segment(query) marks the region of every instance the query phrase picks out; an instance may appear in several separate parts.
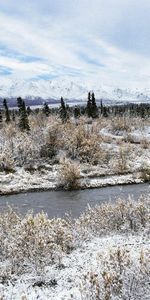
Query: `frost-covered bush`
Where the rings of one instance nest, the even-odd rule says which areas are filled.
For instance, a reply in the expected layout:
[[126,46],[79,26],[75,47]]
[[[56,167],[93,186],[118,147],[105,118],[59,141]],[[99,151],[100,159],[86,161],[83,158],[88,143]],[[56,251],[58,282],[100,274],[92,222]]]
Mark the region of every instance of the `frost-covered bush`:
[[116,169],[118,173],[123,173],[127,171],[128,171],[128,164],[130,152],[128,145],[120,145],[119,147],[119,151],[118,156],[116,160]]
[[88,238],[89,234],[94,235],[101,235],[108,234],[111,232],[125,233],[135,231],[133,232],[137,232],[143,229],[148,229],[149,225],[150,210],[149,205],[142,201],[142,198],[140,201],[136,202],[130,200],[126,202],[122,200],[118,200],[116,204],[109,203],[101,205],[102,206],[97,205],[97,206],[93,208],[89,207],[86,212],[81,215],[76,224],[82,237]]
[[[115,204],[106,204],[92,208],[89,207],[86,212],[81,215],[78,219],[74,220],[67,217],[63,219],[59,218],[49,219],[46,214],[40,213],[34,216],[33,214],[29,213],[23,217],[19,215],[10,208],[9,210],[0,214],[0,261],[7,261],[6,268],[6,273],[20,273],[30,269],[37,271],[49,264],[60,263],[63,256],[79,245],[82,245],[83,240],[96,236],[111,235],[115,233],[120,234],[132,233],[137,234],[143,231],[145,234],[149,232],[149,222],[150,212],[148,199],[145,200],[136,202],[128,201],[129,202],[119,201]],[[3,264],[0,264],[0,274],[2,274]]]
[[141,170],[141,178],[142,178],[144,182],[149,182],[150,180],[150,165],[145,163],[142,167]]
[[98,140],[97,136],[92,135],[90,138],[84,139],[78,152],[78,155],[81,161],[83,162],[87,162],[95,165],[96,164],[101,163],[102,160],[103,162],[105,158],[105,154],[104,151],[100,148],[100,144]]
[[142,147],[142,148],[146,149],[150,149],[150,140],[148,140],[145,138],[143,138],[140,142],[140,143]]
[[[16,115],[16,121],[8,124],[4,124],[0,131],[0,153],[4,153],[6,148],[9,153],[11,153],[11,158],[14,163],[14,167],[25,167],[30,164],[33,171],[36,170],[36,165],[38,165],[38,161],[46,162],[48,164],[59,163],[63,155],[71,160],[76,160],[81,164],[98,165],[103,168],[107,168],[107,174],[117,173],[131,172],[139,170],[139,166],[146,157],[149,162],[150,156],[148,151],[149,143],[148,129],[150,125],[149,120],[140,120],[140,118],[131,118],[127,116],[116,118],[105,118],[101,117],[94,120],[90,120],[86,117],[81,117],[77,119],[71,118],[65,123],[62,123],[58,116],[59,115],[49,115],[47,118],[41,111],[36,114],[32,113],[29,117],[30,127],[30,132],[26,133],[20,131],[17,125],[18,121],[18,117]],[[135,145],[134,139],[128,139],[129,135],[134,138],[134,132],[136,128],[139,143]],[[141,129],[145,127],[146,136],[144,136],[144,145],[143,142],[143,136],[140,135]]]
[[14,169],[15,165],[13,157],[11,152],[9,148],[9,147],[6,146],[3,150],[1,154],[0,152],[0,172],[1,172],[5,171],[6,173],[13,172],[14,172]]
[[[0,256],[1,260],[5,260],[9,261],[7,270],[10,274],[15,273],[19,274],[27,270],[33,270],[37,271],[42,269],[42,267],[48,264],[56,263],[60,263],[62,258],[64,254],[69,252],[73,245],[72,227],[67,219],[48,219],[47,215],[43,213],[40,213],[34,216],[29,213],[24,217],[22,218],[10,209],[9,211],[0,215]],[[2,268],[0,273],[2,274]]]
[[[11,156],[13,160],[15,165],[23,166],[27,162],[32,159],[35,159],[39,157],[39,138],[36,138],[36,134],[32,133],[28,134],[24,132],[20,132],[12,123],[12,129],[5,127],[0,132],[0,144],[1,152],[6,153],[5,149],[7,148],[7,152],[11,153]],[[43,141],[40,138],[41,142]]]
[[101,150],[100,144],[102,140],[100,135],[99,132],[99,125],[91,124],[87,124],[87,120],[84,119],[84,124],[82,117],[81,120],[79,120],[77,124],[72,123],[68,123],[66,127],[64,129],[64,148],[67,152],[70,157],[74,159],[76,158],[77,159],[81,162],[87,162],[93,164],[97,164],[103,160],[104,158],[104,151]]
[[130,132],[131,130],[131,118],[127,117],[122,117],[121,116],[113,118],[112,123],[111,122],[113,132],[117,133],[118,131],[118,133],[123,131]]
[[136,255],[132,253],[132,251],[123,247],[103,252],[98,257],[96,266],[95,266],[85,274],[82,277],[78,286],[79,291],[81,296],[83,300],[118,300],[122,299],[129,300],[129,299],[136,300],[145,300],[149,299],[150,291],[149,283],[150,271],[150,252],[146,250],[138,249]]
[[43,157],[53,158],[57,153],[59,149],[60,139],[60,126],[59,122],[54,121],[56,122],[54,123],[48,127],[45,133],[45,134],[44,138],[45,142],[41,147],[40,152],[40,156]]
[[65,160],[62,160],[60,165],[58,177],[58,186],[68,190],[79,189],[80,187],[80,168],[78,164],[68,159],[63,159]]
[[16,142],[15,155],[16,164],[18,164],[21,166],[22,166],[27,163],[32,159],[35,159],[39,157],[39,145],[36,143],[34,141],[31,135],[29,135],[26,133],[21,133],[16,136],[17,138]]

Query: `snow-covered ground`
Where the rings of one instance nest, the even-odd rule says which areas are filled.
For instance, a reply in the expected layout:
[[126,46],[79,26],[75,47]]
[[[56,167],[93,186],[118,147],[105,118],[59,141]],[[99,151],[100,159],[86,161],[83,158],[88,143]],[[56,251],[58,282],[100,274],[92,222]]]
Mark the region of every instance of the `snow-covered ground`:
[[[73,251],[71,254],[64,256],[60,266],[56,265],[45,267],[43,274],[36,276],[33,274],[23,274],[20,276],[15,276],[10,281],[5,283],[4,285],[0,284],[0,295],[1,299],[12,300],[33,300],[37,299],[42,300],[68,300],[72,299],[79,300],[105,299],[107,291],[104,287],[104,272],[108,272],[108,276],[111,271],[116,278],[113,285],[117,284],[117,280],[124,280],[123,285],[117,293],[109,296],[109,299],[130,299],[130,297],[135,300],[139,299],[144,300],[148,300],[150,296],[149,278],[148,269],[149,265],[144,266],[145,262],[147,264],[150,257],[150,242],[145,235],[135,236],[131,235],[123,236],[116,235],[102,238],[95,238],[91,241],[83,243],[82,248]],[[121,262],[122,266],[128,264],[122,274],[119,274],[119,268],[117,265],[117,259],[115,262],[115,255],[117,255],[118,251],[125,257],[125,261]],[[143,254],[143,267],[140,260]],[[141,272],[137,269],[141,268]]]
[[[6,175],[5,173],[0,173],[0,195],[11,194],[21,192],[30,191],[47,190],[51,190],[59,188],[58,180],[57,178],[57,174],[59,171],[59,166],[53,166],[51,171],[46,170],[44,175],[37,171],[32,174],[26,171],[22,168],[20,168],[14,173],[10,173]],[[88,174],[84,175],[81,173],[82,176],[80,180],[80,185],[81,189],[84,188],[95,188],[99,187],[125,184],[138,183],[142,182],[140,171],[133,174],[117,175],[106,176],[97,177],[99,176],[94,176],[95,172],[89,172],[91,177],[93,174],[93,178],[88,177]]]
[[[2,259],[0,265],[0,299],[7,300],[47,300],[51,299],[58,300],[94,300],[99,299],[104,300],[108,299],[113,300],[140,300],[146,300],[150,299],[150,245],[149,232],[150,228],[149,217],[149,198],[144,202],[128,203],[120,202],[115,206],[107,205],[90,209],[74,222],[60,219],[51,220],[45,219],[45,215],[38,215],[33,218],[30,214],[24,219],[21,220],[11,211],[5,215],[2,215],[0,221],[1,230],[3,233],[0,237],[5,251],[1,251],[7,259]],[[73,246],[69,253],[65,250],[60,254],[59,245],[64,249],[69,244]],[[51,247],[47,252],[48,241],[52,243]],[[53,252],[53,258],[49,259],[49,252]],[[52,249],[54,242],[57,248]],[[24,255],[23,248],[27,249]],[[10,254],[13,253],[14,257]]]
[[[47,121],[32,117],[31,121],[34,126],[30,134],[20,133],[17,128],[9,126],[0,130],[0,145],[1,149],[0,158],[0,194],[4,194],[32,190],[40,190],[55,189],[59,187],[59,180],[61,172],[61,163],[64,158],[71,159],[72,164],[77,163],[79,167],[80,188],[100,187],[110,185],[137,183],[142,182],[150,177],[150,125],[148,120],[134,119],[114,119],[116,120],[105,119],[93,121],[93,124],[88,124],[86,119],[81,121],[82,123],[76,126],[73,122],[63,126],[55,117],[51,117]],[[41,157],[41,149],[48,147],[57,153],[56,158],[52,159]],[[3,170],[4,167],[8,168],[8,172]],[[40,122],[45,122],[41,126]],[[40,126],[35,122],[39,122]]]

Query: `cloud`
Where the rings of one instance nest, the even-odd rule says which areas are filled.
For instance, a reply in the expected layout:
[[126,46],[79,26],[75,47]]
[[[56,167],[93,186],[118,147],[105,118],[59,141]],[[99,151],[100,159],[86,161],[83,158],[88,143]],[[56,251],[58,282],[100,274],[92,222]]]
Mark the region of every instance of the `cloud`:
[[150,21],[149,16],[150,2],[147,0],[121,0],[92,0],[54,0],[34,0],[30,1],[20,0],[21,1],[5,0],[0,5],[0,31],[1,35],[0,58],[0,75],[1,77],[7,74],[10,78],[39,79],[48,79],[65,76],[76,77],[81,80],[86,79],[87,81],[96,80],[102,83],[117,85],[137,85],[146,86],[150,84],[149,68],[150,68],[149,58],[150,52],[149,29]]
[[0,65],[0,76],[7,76],[12,74],[12,69],[10,68],[5,67]]

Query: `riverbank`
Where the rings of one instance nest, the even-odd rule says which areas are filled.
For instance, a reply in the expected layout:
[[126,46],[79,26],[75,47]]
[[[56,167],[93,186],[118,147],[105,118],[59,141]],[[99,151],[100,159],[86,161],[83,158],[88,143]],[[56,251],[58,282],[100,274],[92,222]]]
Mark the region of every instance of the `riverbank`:
[[150,119],[132,118],[126,116],[122,117],[106,118],[91,119],[82,116],[78,119],[70,118],[65,124],[56,116],[50,116],[46,119],[39,115],[35,116],[31,114],[30,119],[31,127],[30,134],[18,130],[17,123],[5,124],[0,131],[0,144],[2,150],[0,156],[0,195],[5,195],[22,192],[63,189],[75,189],[96,188],[124,184],[140,183],[150,180]]
[[[29,192],[53,190],[57,190],[63,188],[59,184],[58,179],[59,165],[52,165],[54,166],[49,165],[46,169],[40,170],[28,171],[23,168],[18,168],[15,172],[7,174],[4,172],[0,172],[0,195],[8,195],[20,193],[25,192]],[[93,169],[86,166],[82,166],[81,171],[79,182],[79,189],[84,189],[105,187],[110,186],[131,184],[140,183],[144,182],[141,176],[141,172],[137,172],[124,174],[106,174],[102,168],[98,167],[93,167]]]

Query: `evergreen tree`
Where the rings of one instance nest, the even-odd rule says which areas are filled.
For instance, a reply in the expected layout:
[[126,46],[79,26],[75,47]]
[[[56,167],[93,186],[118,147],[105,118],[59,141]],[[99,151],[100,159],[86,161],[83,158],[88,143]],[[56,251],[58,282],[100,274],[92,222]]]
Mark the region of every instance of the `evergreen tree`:
[[21,97],[18,97],[17,99],[17,103],[19,110],[19,114],[21,111],[23,100]]
[[12,120],[15,121],[15,112],[13,110],[12,115]]
[[87,103],[86,110],[88,117],[92,117],[92,105],[91,94],[89,91],[88,95],[88,99]]
[[0,112],[0,125],[2,123],[3,119],[1,111]]
[[30,115],[32,111],[29,105],[27,108],[27,114]]
[[74,117],[76,118],[80,117],[81,113],[80,111],[80,107],[79,106],[75,106],[74,111]]
[[23,131],[29,131],[30,129],[29,125],[28,116],[24,100],[20,97],[18,99],[17,97],[17,102],[19,110],[19,128]]
[[107,109],[104,105],[103,110],[103,117],[108,117],[108,114]]
[[44,114],[48,117],[50,113],[50,110],[48,105],[45,101],[43,109]]
[[145,117],[145,109],[143,105],[141,105],[140,108],[140,115],[143,120]]
[[61,105],[59,111],[60,118],[61,118],[63,122],[66,122],[68,120],[69,116],[69,114],[66,106],[64,100],[62,96],[61,99]]
[[95,98],[94,91],[92,94],[92,98],[91,102],[92,100],[91,109],[91,114],[92,118],[97,118],[98,116],[98,110]]
[[6,118],[5,120],[8,124],[10,121],[10,113],[8,108],[7,101],[6,99],[3,100],[3,104],[5,111],[5,118]]
[[102,115],[103,113],[103,103],[101,98],[100,105],[100,109]]

